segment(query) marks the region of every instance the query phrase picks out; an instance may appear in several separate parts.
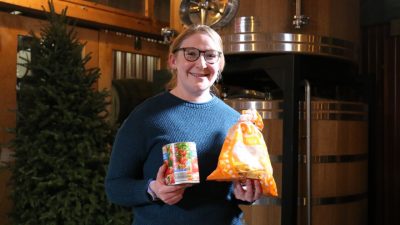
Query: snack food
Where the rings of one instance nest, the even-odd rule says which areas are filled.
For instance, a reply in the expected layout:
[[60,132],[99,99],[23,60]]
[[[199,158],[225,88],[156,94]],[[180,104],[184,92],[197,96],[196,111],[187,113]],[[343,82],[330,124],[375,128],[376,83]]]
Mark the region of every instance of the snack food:
[[250,110],[243,110],[239,121],[233,126],[229,130],[220,153],[217,167],[207,178],[207,180],[229,181],[233,180],[256,179],[260,180],[264,196],[265,195],[276,196],[278,195],[275,181],[273,177],[273,171],[269,156],[267,147],[262,134],[263,124],[262,118],[256,110],[248,109]]
[[162,147],[163,157],[164,162],[167,164],[167,169],[165,173],[165,181],[167,185],[172,185],[186,183],[199,183],[199,173],[197,156],[196,145],[194,142],[179,142],[168,144]]

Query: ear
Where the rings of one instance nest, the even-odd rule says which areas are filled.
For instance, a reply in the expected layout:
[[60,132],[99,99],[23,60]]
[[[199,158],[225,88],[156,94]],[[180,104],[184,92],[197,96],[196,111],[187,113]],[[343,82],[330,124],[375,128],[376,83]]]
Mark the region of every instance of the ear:
[[177,67],[176,62],[176,58],[175,54],[169,54],[168,61],[169,67],[170,69],[175,70]]

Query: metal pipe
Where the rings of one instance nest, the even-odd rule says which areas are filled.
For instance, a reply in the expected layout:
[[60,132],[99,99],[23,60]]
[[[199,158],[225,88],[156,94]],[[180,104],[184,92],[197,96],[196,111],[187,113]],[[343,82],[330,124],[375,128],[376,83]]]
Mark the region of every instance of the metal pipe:
[[304,80],[305,85],[306,115],[306,162],[307,184],[307,195],[306,199],[307,211],[307,225],[311,225],[312,223],[312,219],[311,202],[311,187],[312,189],[311,182],[311,174],[311,167],[312,159],[311,161],[312,156],[311,149],[311,95],[310,84],[308,80]]
[[296,10],[295,14],[293,18],[293,24],[296,29],[300,29],[302,25],[304,25],[308,24],[309,18],[310,17],[301,14],[301,0],[296,0]]
[[208,0],[202,0],[202,1],[198,3],[198,5],[200,9],[200,16],[201,24],[207,24],[207,22],[209,2]]
[[296,0],[296,14],[294,15],[301,15],[301,0]]

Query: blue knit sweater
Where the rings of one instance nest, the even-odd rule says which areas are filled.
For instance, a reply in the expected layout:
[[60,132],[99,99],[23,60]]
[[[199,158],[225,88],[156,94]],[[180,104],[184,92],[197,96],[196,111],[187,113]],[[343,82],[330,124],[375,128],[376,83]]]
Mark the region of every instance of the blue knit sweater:
[[[110,162],[106,179],[106,190],[109,200],[113,203],[133,208],[134,218],[133,225],[241,225],[240,217],[242,213],[232,192],[232,186],[230,182],[224,182],[206,181],[206,177],[216,168],[219,154],[228,130],[239,119],[239,113],[228,106],[216,96],[206,103],[191,103],[178,98],[168,92],[164,92],[147,100],[136,108],[124,122],[118,132],[113,148]],[[191,141],[196,142],[200,175],[200,183],[186,189],[182,200],[174,205],[168,205],[161,202],[153,202],[147,192],[149,180],[156,178],[157,171],[162,164],[162,146],[166,144],[180,141]]]

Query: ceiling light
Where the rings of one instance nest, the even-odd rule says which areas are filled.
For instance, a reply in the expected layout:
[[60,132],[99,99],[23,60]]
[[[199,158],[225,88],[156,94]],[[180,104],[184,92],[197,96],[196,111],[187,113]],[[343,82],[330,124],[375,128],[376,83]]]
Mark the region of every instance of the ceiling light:
[[22,12],[17,10],[13,10],[15,11],[11,11],[10,14],[13,15],[18,15],[22,14]]

